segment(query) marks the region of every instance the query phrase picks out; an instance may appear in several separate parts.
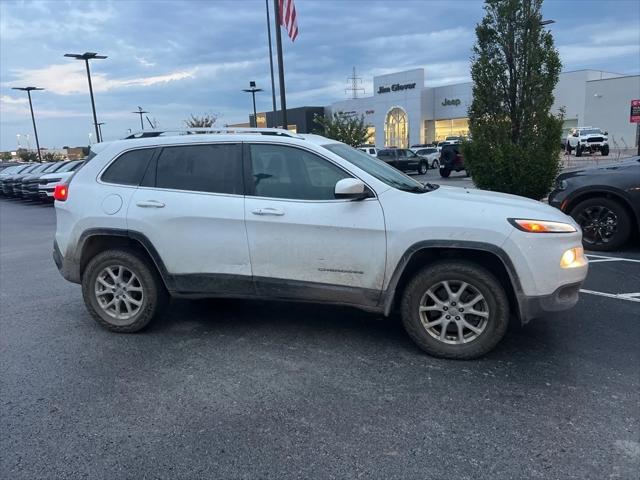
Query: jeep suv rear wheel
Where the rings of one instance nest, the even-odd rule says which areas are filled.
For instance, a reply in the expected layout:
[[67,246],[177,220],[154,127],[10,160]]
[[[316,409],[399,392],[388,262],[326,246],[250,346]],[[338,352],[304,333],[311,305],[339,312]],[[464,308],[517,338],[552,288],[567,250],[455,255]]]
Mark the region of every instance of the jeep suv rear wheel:
[[113,331],[127,333],[137,332],[147,326],[153,318],[163,311],[168,299],[168,295],[154,267],[150,266],[147,261],[134,251],[117,249],[101,252],[90,261],[82,275],[82,290],[86,307],[97,322],[104,327]]
[[479,357],[491,350],[503,337],[507,329],[509,318],[509,308],[506,293],[498,280],[487,270],[473,263],[454,261],[446,261],[433,264],[420,271],[408,284],[403,294],[401,311],[404,326],[409,335],[420,348],[431,355],[438,357],[456,359],[471,359]]

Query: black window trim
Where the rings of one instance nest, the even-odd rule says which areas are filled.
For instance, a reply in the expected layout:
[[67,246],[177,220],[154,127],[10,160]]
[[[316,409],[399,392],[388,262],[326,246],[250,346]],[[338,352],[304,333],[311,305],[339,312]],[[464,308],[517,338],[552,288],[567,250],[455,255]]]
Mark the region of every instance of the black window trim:
[[350,177],[362,181],[373,195],[361,201],[378,201],[377,192],[363,179],[336,162],[332,159],[312,149],[300,145],[281,142],[253,141],[243,142],[243,165],[245,192],[245,196],[257,199],[264,199],[289,202],[304,203],[343,203],[352,202],[352,199],[332,199],[326,200],[279,198],[281,197],[264,197],[255,195],[255,187],[253,183],[253,174],[250,155],[250,146],[256,144],[275,145],[296,148],[317,156],[327,161],[343,171]]
[[[164,144],[153,147],[157,149],[149,163],[140,184],[134,188],[149,190],[154,190],[172,192],[180,192],[194,194],[233,197],[244,197],[246,192],[246,186],[245,177],[243,173],[244,165],[243,154],[244,156],[244,147],[242,141],[210,141]],[[241,147],[241,161],[242,165],[241,172],[241,193],[235,193],[212,192],[197,190],[190,190],[161,187],[157,187],[157,161],[165,148],[182,147],[204,145],[224,145],[237,145]],[[153,185],[143,184],[149,169],[153,169]]]

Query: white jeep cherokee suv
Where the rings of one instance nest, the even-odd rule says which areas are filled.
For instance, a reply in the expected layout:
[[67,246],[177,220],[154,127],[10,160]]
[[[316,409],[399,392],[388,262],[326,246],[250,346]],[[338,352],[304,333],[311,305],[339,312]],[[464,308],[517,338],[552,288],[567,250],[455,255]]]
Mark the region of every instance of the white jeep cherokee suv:
[[117,332],[137,332],[165,310],[169,297],[225,297],[291,300],[348,305],[387,315],[399,309],[408,334],[423,350],[437,357],[473,359],[491,350],[502,339],[511,316],[524,323],[547,312],[569,309],[576,303],[588,266],[581,247],[581,233],[576,223],[562,212],[539,202],[505,194],[421,184],[383,162],[345,144],[315,135],[293,135],[286,131],[249,129],[196,135],[160,136],[98,144],[99,152],[79,169],[68,184],[55,187],[57,223],[53,257],[64,278],[81,285],[86,307],[100,325]]
[[573,128],[569,131],[566,142],[566,151],[570,154],[573,150],[578,158],[584,153],[590,153],[599,152],[604,156],[608,156],[609,152],[609,148],[607,132],[604,132],[598,128],[590,127]]

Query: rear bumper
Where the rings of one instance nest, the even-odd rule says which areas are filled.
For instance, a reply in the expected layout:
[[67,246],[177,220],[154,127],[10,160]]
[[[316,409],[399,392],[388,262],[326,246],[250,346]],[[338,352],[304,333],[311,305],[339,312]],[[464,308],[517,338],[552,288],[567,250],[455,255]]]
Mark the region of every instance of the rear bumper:
[[63,257],[56,241],[54,239],[53,252],[53,259],[61,275],[67,280],[74,283],[81,283],[80,272],[80,265],[72,260],[67,258]]
[[522,295],[518,297],[519,310],[521,323],[524,324],[532,320],[543,316],[548,313],[557,312],[569,309],[577,304],[579,297],[579,293],[582,282],[564,285],[555,290],[552,294],[540,296],[526,296]]

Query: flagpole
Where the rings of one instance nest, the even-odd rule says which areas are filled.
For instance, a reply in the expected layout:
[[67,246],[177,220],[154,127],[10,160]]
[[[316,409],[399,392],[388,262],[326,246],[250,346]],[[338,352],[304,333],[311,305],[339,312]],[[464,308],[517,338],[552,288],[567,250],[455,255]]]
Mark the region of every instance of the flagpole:
[[274,74],[273,62],[272,53],[272,43],[270,22],[269,5],[269,0],[265,0],[266,12],[267,25],[268,37],[269,55],[270,69],[271,87],[272,97],[272,109],[273,113],[272,120],[272,126],[277,126],[277,115],[276,96]]
[[282,122],[283,128],[287,129],[288,127],[286,105],[286,99],[284,73],[283,58],[280,20],[281,14],[279,8],[279,0],[274,0],[275,28],[276,41],[278,61],[279,85],[280,91],[280,99],[282,115]]

